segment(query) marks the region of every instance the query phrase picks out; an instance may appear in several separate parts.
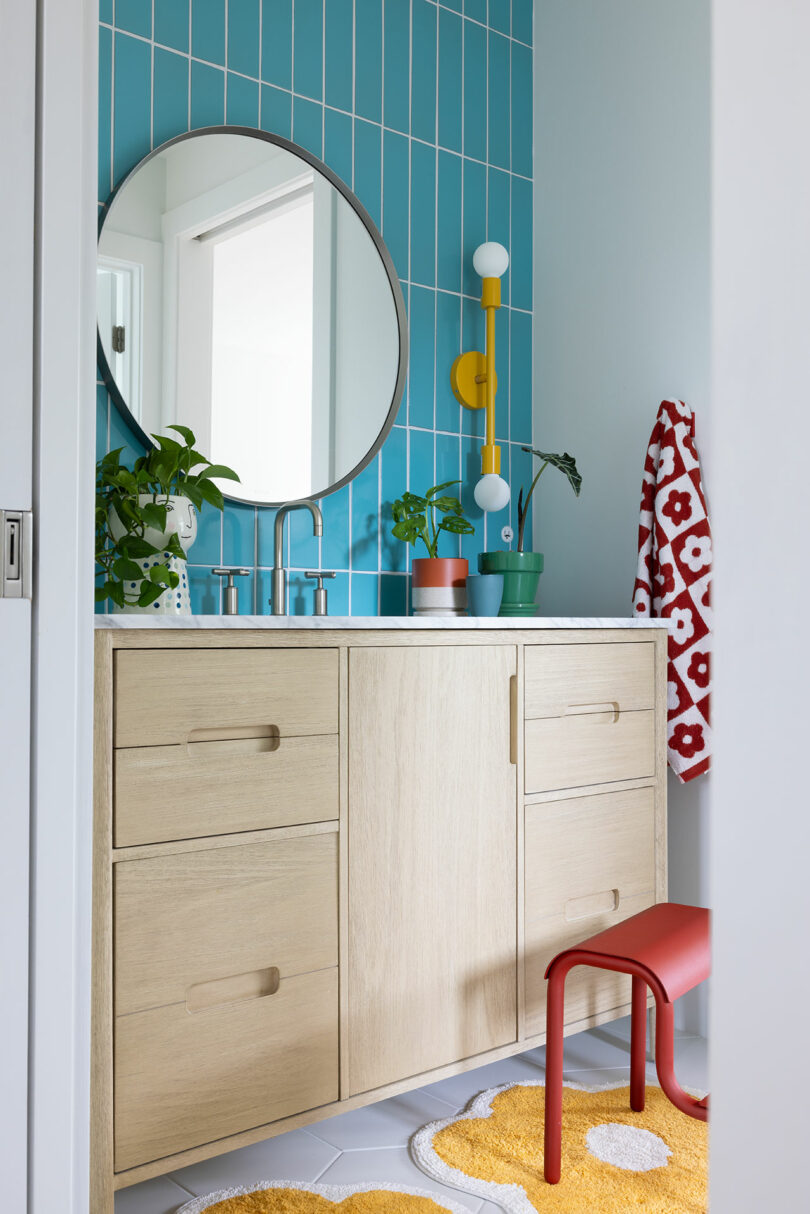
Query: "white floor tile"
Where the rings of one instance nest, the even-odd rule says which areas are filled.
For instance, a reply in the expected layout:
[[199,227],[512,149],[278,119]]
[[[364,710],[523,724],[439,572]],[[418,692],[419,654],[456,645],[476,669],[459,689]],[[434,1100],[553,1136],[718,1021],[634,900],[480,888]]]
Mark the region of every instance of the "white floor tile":
[[542,1065],[538,1064],[537,1060],[529,1055],[517,1055],[437,1082],[427,1086],[422,1090],[435,1097],[455,1106],[456,1109],[461,1109],[476,1095],[484,1089],[512,1082],[542,1079],[543,1073]]
[[195,1195],[201,1195],[231,1186],[248,1185],[256,1181],[282,1179],[297,1181],[314,1181],[339,1154],[338,1150],[303,1130],[295,1130],[254,1145],[230,1152],[172,1173],[172,1178]]
[[115,1195],[115,1214],[174,1214],[191,1196],[189,1192],[181,1188],[165,1176],[143,1182],[130,1188],[121,1190]]
[[336,1116],[310,1127],[310,1132],[337,1148],[345,1151],[386,1147],[400,1147],[406,1145],[411,1136],[425,1123],[450,1116],[456,1109],[422,1090],[417,1090],[367,1107]]
[[482,1203],[480,1198],[444,1186],[426,1176],[411,1160],[406,1147],[397,1147],[365,1151],[354,1150],[343,1153],[326,1171],[320,1178],[320,1183],[340,1185],[379,1181],[405,1185],[443,1195],[477,1213]]

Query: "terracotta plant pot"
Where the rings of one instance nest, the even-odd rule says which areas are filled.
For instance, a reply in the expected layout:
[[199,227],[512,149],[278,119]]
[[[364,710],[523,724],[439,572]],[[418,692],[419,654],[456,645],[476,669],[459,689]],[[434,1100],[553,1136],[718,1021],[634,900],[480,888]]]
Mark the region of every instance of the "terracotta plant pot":
[[467,606],[466,584],[469,563],[466,558],[417,558],[412,561],[412,600],[413,614],[417,616],[462,616]]

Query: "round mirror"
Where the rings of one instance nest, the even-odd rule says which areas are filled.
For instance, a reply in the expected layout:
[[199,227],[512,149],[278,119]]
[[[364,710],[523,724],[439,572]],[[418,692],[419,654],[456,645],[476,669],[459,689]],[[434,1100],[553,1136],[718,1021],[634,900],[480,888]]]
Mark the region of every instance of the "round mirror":
[[405,309],[393,264],[378,230],[355,196],[324,164],[286,140],[247,128],[223,127],[193,131],[157,148],[130,173],[108,202],[101,219],[98,253],[99,364],[113,399],[145,443],[175,422],[192,428],[200,450],[215,463],[233,467],[241,482],[218,482],[230,499],[268,505],[329,494],[354,477],[374,456],[391,427],[403,392],[407,355]]

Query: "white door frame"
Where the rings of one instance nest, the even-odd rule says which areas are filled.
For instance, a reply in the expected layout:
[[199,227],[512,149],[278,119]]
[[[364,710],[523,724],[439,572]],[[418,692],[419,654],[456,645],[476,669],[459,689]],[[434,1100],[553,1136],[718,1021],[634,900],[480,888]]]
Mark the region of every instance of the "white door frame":
[[[37,0],[37,110],[36,257],[34,293],[34,479],[35,549],[33,619],[31,861],[31,949],[29,1105],[29,1214],[58,1210],[71,1214],[87,1214],[89,1207],[89,1066],[91,905],[93,593],[93,483],[95,411],[95,271],[97,163],[97,0]],[[8,9],[34,7],[33,3],[3,0]]]

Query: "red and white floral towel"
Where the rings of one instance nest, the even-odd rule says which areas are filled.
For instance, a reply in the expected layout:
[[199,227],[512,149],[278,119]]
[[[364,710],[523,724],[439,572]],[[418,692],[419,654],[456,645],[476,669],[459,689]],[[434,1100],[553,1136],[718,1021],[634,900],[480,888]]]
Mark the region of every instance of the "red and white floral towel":
[[639,533],[639,557],[633,604],[636,617],[662,617],[669,620],[668,664],[668,761],[683,783],[709,770],[711,753],[710,706],[711,678],[711,609],[710,605],[712,542],[694,437],[694,415],[685,402],[665,400],[661,405],[646,456],[643,479]]

